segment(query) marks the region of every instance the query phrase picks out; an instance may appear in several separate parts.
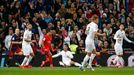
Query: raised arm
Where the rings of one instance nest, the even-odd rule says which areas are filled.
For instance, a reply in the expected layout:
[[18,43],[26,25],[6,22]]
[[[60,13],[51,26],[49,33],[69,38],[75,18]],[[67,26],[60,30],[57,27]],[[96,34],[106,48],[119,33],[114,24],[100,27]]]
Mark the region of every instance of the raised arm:
[[38,31],[40,36],[43,36],[43,32],[42,32],[40,27],[38,23],[35,24],[38,26]]

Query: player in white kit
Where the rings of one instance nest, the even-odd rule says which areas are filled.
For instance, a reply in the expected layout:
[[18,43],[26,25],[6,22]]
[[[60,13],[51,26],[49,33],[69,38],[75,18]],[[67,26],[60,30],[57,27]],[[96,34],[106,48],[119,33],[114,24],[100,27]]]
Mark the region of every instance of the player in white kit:
[[121,23],[120,28],[118,31],[117,30],[114,36],[114,38],[116,41],[115,45],[114,46],[115,51],[116,55],[117,55],[113,61],[113,64],[117,64],[114,66],[118,67],[122,67],[121,64],[120,64],[123,53],[123,47],[122,49],[123,41],[124,38],[127,42],[132,43],[134,44],[134,42],[133,42],[126,37],[125,32],[123,29],[124,29],[124,25],[122,24]]
[[69,48],[68,44],[64,44],[63,48],[64,48],[62,51],[57,54],[56,54],[51,57],[55,58],[59,56],[62,56],[62,61],[59,62],[60,65],[64,66],[68,67],[66,66],[71,66],[73,63],[75,66],[79,66],[81,69],[82,65],[78,63],[71,60],[72,58],[73,60],[73,55],[72,54],[69,50]]
[[87,68],[91,69],[93,72],[94,70],[92,67],[92,62],[94,58],[96,55],[96,50],[94,42],[95,37],[98,35],[102,35],[102,36],[106,34],[100,34],[96,31],[98,31],[98,24],[97,26],[98,22],[98,16],[97,15],[93,15],[92,18],[92,19],[91,23],[88,24],[86,28],[85,34],[87,34],[87,36],[85,42],[86,47],[85,50],[87,53],[87,54],[84,58],[83,62],[82,63],[83,68],[80,70],[84,70],[84,67],[88,60],[89,60],[89,64],[88,64]]
[[31,24],[27,24],[27,29],[25,31],[23,36],[22,49],[23,54],[25,57],[21,65],[20,64],[20,68],[28,68],[32,66],[29,66],[29,64],[32,59],[32,58],[34,55],[31,45],[32,41],[31,39],[32,37],[32,30],[31,32],[32,28],[32,25]]

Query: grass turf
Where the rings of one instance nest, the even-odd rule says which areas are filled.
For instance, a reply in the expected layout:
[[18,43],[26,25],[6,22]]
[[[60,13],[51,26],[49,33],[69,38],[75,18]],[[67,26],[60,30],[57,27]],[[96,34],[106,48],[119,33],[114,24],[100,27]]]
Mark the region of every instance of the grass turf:
[[21,69],[17,67],[12,67],[8,68],[6,67],[4,68],[0,68],[0,75],[134,75],[134,67],[130,67],[118,68],[113,68],[103,67],[95,68],[95,71],[92,71],[88,69],[85,70],[87,71],[79,71],[81,70],[77,67],[70,67],[66,68],[62,67],[54,67],[54,69],[52,69],[48,67],[41,68],[37,67],[35,67],[28,69]]

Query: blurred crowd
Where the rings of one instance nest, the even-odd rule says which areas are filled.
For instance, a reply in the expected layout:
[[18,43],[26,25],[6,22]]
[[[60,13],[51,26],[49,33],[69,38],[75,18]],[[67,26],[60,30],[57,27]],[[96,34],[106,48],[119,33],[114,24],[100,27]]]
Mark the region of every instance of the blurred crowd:
[[[115,40],[113,40],[113,36],[115,33],[119,28],[118,28],[121,23],[124,24],[125,28],[126,34],[129,39],[134,41],[134,0],[1,0],[0,3],[0,51],[1,53],[6,51],[8,54],[8,52],[10,45],[12,35],[15,33],[15,29],[19,27],[21,36],[22,39],[23,35],[27,23],[31,23],[33,27],[32,30],[33,36],[32,40],[36,40],[36,42],[32,44],[33,48],[35,52],[39,50],[39,39],[41,35],[40,32],[41,32],[46,35],[46,29],[49,28],[53,28],[52,42],[52,46],[54,50],[53,52],[54,54],[62,50],[63,44],[67,43],[70,47],[70,50],[75,54],[85,53],[85,40],[86,36],[85,31],[87,24],[90,23],[91,19],[90,18],[95,14],[99,16],[99,24],[98,22],[99,31],[97,32],[101,33],[105,32],[107,36],[97,37],[95,38],[95,42],[98,54],[98,55],[102,53],[107,53],[107,50],[113,47]],[[131,45],[124,41],[124,47],[126,48],[130,48],[134,49]]]

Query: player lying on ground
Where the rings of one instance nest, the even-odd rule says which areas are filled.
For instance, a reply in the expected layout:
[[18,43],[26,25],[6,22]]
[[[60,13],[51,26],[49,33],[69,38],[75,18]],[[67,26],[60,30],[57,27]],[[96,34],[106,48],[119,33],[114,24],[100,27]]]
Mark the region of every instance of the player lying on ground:
[[78,66],[79,66],[81,69],[82,65],[78,63],[71,60],[72,58],[73,60],[73,55],[72,54],[69,50],[69,48],[68,44],[64,44],[63,49],[62,51],[57,54],[56,54],[51,57],[55,58],[59,56],[62,56],[62,61],[59,61],[59,64],[62,66],[67,66],[65,67],[73,65]]
[[132,43],[134,44],[134,42],[133,42],[126,37],[124,29],[124,25],[122,23],[120,26],[120,29],[115,33],[114,38],[116,41],[115,45],[114,46],[115,51],[116,55],[117,55],[113,61],[113,64],[117,64],[114,66],[118,67],[122,67],[121,64],[122,66],[121,62],[122,60],[121,59],[123,55],[123,50],[122,46],[123,44],[123,40],[124,38],[127,42]]

